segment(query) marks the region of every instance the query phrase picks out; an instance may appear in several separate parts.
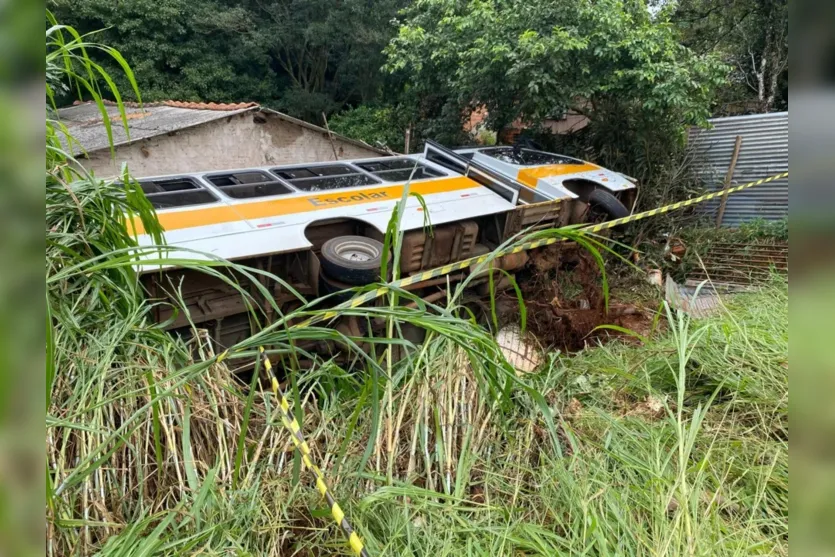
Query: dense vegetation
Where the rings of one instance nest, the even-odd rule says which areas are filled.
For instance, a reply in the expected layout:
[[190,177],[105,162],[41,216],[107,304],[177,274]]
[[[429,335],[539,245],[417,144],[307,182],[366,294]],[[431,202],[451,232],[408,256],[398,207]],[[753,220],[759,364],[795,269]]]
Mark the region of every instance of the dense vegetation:
[[736,1],[730,2],[722,0],[688,0],[681,3],[672,18],[673,23],[681,30],[682,42],[696,53],[716,52],[733,69],[726,84],[717,90],[717,105],[714,112],[719,115],[752,112],[767,112],[773,110],[787,110],[788,103],[788,3],[783,0]]
[[[787,100],[788,22],[786,0],[683,0],[656,8],[642,0],[463,2],[455,0],[308,1],[304,0],[128,0],[116,3],[106,0],[49,0],[58,19],[84,32],[100,31],[94,39],[117,48],[132,64],[145,100],[175,99],[225,102],[258,101],[319,124],[324,111],[339,131],[400,150],[406,129],[412,129],[413,143],[430,136],[450,144],[469,140],[461,134],[461,122],[475,106],[488,106],[490,123],[497,129],[519,117],[532,124],[572,109],[589,115],[606,138],[617,129],[621,153],[612,153],[593,140],[594,154],[613,166],[639,153],[676,142],[684,125],[700,122],[708,114],[736,109],[764,111],[784,107]],[[116,81],[130,97],[126,82],[114,71]],[[97,58],[109,70],[115,69],[111,59]]]
[[[332,113],[350,106],[358,106],[380,98],[385,76],[379,70],[385,60],[382,52],[394,30],[390,23],[404,3],[396,0],[368,1],[289,0],[278,2],[214,0],[194,2],[186,0],[132,0],[116,3],[105,0],[56,0],[50,4],[58,19],[84,33],[100,30],[94,40],[116,47],[132,64],[145,100],[179,99],[222,102],[259,101],[321,125],[321,112]],[[119,85],[130,96],[127,84],[118,72],[112,72]],[[111,61],[102,59],[108,69],[114,69]]]
[[[699,324],[673,318],[671,331],[642,346],[612,344],[571,358],[555,357],[532,381],[560,423],[561,455],[552,446],[540,411],[518,392],[506,409],[468,385],[477,384],[487,359],[470,360],[452,338],[439,334],[414,366],[399,372],[393,386],[392,413],[398,433],[390,454],[385,433],[369,461],[363,451],[376,437],[371,385],[327,363],[298,378],[305,432],[348,514],[373,555],[526,555],[592,554],[715,555],[788,554],[787,286],[779,281],[756,294],[739,299],[721,315]],[[130,320],[107,320],[107,345],[57,338],[63,349],[48,431],[55,476],[70,484],[55,499],[49,523],[50,555],[101,551],[105,555],[194,552],[211,555],[349,554],[313,487],[294,463],[292,446],[274,416],[275,401],[265,392],[250,401],[223,367],[180,363],[184,350],[157,337],[154,350],[137,335],[152,333],[137,314]],[[241,446],[246,447],[240,467],[236,459]]]

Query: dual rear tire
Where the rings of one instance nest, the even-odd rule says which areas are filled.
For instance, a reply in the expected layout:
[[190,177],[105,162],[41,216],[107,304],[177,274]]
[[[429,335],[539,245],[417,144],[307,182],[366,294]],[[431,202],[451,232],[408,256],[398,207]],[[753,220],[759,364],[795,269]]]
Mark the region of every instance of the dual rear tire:
[[372,283],[379,280],[382,258],[384,247],[382,243],[366,237],[358,236],[338,236],[327,241],[322,245],[320,257],[321,270],[330,279],[354,286]]
[[[358,236],[339,236],[326,241],[322,246],[320,256],[319,290],[321,295],[340,293],[356,286],[362,286],[379,281],[384,247],[382,243],[366,237]],[[340,303],[352,298],[352,293],[346,292],[333,298]]]

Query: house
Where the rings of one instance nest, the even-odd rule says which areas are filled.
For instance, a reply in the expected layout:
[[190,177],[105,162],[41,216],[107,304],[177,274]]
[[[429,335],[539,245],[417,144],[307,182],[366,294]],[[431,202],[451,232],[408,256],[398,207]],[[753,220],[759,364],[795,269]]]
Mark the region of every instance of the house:
[[[571,134],[582,129],[588,125],[589,119],[584,115],[572,110],[568,110],[555,117],[542,120],[535,126],[517,119],[497,133],[497,140],[502,144],[513,144],[523,131],[532,127],[547,130],[554,134],[563,135]],[[481,106],[471,112],[464,123],[463,130],[475,139],[477,143],[480,142],[488,113],[485,107]]]
[[134,176],[148,176],[193,171],[223,170],[236,168],[381,156],[392,153],[328,131],[323,128],[253,103],[225,104],[165,101],[140,105],[133,103],[125,105],[129,134],[125,131],[118,108],[109,101],[106,106],[110,121],[114,149],[112,153],[104,120],[96,103],[80,103],[58,110],[58,117],[67,127],[75,141],[70,147],[82,166],[102,179],[118,175],[124,162]]

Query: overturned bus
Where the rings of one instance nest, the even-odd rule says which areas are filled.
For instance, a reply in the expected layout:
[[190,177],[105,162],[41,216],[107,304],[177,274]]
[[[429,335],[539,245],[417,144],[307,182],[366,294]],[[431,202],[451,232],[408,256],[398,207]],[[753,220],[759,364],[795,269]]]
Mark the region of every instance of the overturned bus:
[[[408,196],[400,225],[403,234],[398,268],[403,277],[489,252],[524,230],[535,230],[624,216],[634,197],[635,185],[625,176],[582,161],[530,149],[503,147],[451,151],[429,140],[423,154],[170,175],[137,179],[163,226],[170,258],[223,258],[276,275],[308,299],[379,281],[384,234],[405,189],[422,197]],[[207,329],[220,350],[253,334],[250,313],[240,293],[221,278],[194,270],[149,264],[140,267],[141,279],[150,297],[163,303],[154,304],[155,319],[173,329],[195,326]],[[289,311],[301,304],[296,295],[276,281],[264,282],[281,311]],[[422,296],[465,277],[467,270],[443,278],[411,284],[408,289]],[[494,264],[511,273],[524,268],[528,259],[524,252],[503,257]],[[137,218],[134,223],[140,245],[154,244]],[[348,323],[345,331],[356,335],[356,323]],[[250,292],[257,298],[261,292],[254,288]],[[173,309],[184,304],[186,312]]]

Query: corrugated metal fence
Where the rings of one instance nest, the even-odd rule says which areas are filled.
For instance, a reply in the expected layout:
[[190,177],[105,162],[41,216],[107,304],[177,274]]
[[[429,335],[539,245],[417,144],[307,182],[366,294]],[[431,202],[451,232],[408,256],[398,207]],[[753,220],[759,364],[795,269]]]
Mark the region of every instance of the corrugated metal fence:
[[[711,119],[712,129],[691,128],[689,135],[689,147],[694,156],[696,171],[711,190],[721,190],[732,158],[736,136],[742,136],[742,143],[731,185],[738,185],[788,171],[788,112],[774,113]],[[788,178],[766,184],[729,196],[722,224],[731,228],[752,219],[779,220],[788,216]],[[705,204],[703,210],[715,217],[720,203],[716,200]]]

